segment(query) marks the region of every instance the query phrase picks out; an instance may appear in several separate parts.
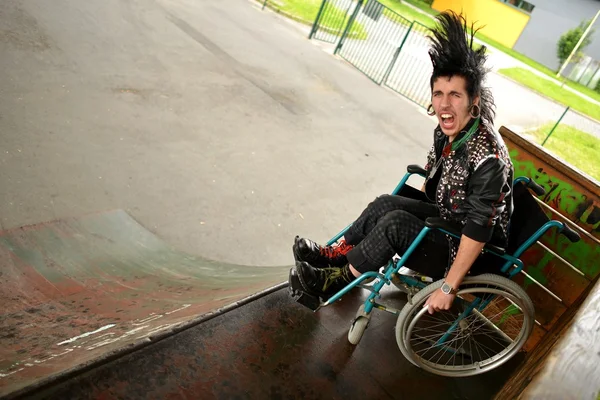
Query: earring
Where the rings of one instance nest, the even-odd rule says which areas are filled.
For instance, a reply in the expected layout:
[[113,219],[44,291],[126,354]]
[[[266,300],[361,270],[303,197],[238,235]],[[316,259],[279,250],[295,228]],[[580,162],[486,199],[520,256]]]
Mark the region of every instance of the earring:
[[[481,110],[479,106],[476,104],[472,104],[470,108],[470,114],[472,118],[479,118],[481,114]],[[476,107],[477,112],[474,116],[474,110]]]
[[432,116],[434,116],[436,114],[432,104],[430,104],[427,109],[427,115]]

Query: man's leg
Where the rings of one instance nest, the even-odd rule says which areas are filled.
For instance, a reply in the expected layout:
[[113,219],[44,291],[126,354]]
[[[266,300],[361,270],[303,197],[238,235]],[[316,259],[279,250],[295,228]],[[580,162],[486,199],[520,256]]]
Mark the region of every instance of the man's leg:
[[402,196],[382,195],[369,204],[345,234],[339,246],[321,246],[309,239],[296,237],[293,249],[296,261],[305,261],[316,267],[342,266],[347,263],[346,255],[354,246],[359,244],[371,231],[378,224],[379,220],[392,211],[403,210],[424,221],[428,217],[438,215],[437,208],[434,204]]
[[[290,276],[297,280],[303,291],[312,295],[328,298],[336,293],[361,274],[368,271],[377,271],[383,266],[396,254],[402,255],[416,238],[424,226],[424,220],[404,210],[395,210],[385,214],[362,240],[347,254],[348,264],[343,267],[329,268],[316,268],[305,262],[296,262],[295,270]],[[430,231],[410,258],[426,264],[435,271],[440,272],[442,276],[447,264],[448,256],[448,243],[444,234],[438,231]],[[414,263],[410,263],[412,268],[421,272],[421,268],[414,268]]]
[[[404,210],[397,210],[386,214],[361,242],[346,255],[354,276],[359,276],[365,272],[378,270],[383,266],[396,254],[402,256],[417,237],[425,225],[424,221],[428,216],[420,215],[418,217]],[[447,237],[442,232],[431,229],[406,262],[405,266],[432,277],[442,277],[447,265],[449,252]]]
[[348,230],[344,236],[347,243],[354,246],[359,244],[375,228],[381,219],[387,216],[394,211],[404,211],[423,221],[428,217],[440,215],[435,204],[401,196],[387,195],[383,195],[378,197],[372,202],[366,208]]

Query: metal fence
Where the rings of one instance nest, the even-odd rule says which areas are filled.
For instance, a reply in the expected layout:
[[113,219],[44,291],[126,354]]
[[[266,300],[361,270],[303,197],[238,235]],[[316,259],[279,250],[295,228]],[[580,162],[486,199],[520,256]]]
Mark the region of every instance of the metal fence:
[[583,55],[576,63],[572,63],[573,66],[567,78],[586,87],[593,89],[600,83],[600,61],[596,60],[589,56]]
[[397,54],[386,80],[385,85],[416,103],[426,108],[431,101],[430,79],[433,69],[428,53],[428,40],[426,36],[428,28],[417,22],[413,22],[404,40],[398,49]]
[[345,37],[338,47],[337,54],[352,64],[376,83],[382,84],[411,26],[411,22],[405,18],[386,8],[376,1],[368,1],[362,9],[351,22],[350,28],[358,26],[367,33],[366,38],[359,37],[355,38]]
[[337,42],[347,26],[350,17],[355,9],[360,7],[360,2],[356,3],[351,0],[324,0],[321,5],[309,35],[309,39],[316,39],[331,43]]
[[[386,86],[423,107],[427,107],[430,100],[429,78],[432,71],[431,63],[428,58],[426,33],[428,28],[417,22],[412,22],[376,0],[359,0],[355,2],[348,0],[323,0],[309,37],[337,44],[334,52],[357,68],[377,84]],[[342,30],[333,22],[346,21]],[[343,18],[340,13],[343,8],[347,15]]]

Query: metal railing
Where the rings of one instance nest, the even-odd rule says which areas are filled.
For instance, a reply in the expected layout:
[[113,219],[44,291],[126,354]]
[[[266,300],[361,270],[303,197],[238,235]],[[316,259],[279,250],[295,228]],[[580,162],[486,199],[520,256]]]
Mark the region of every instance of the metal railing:
[[350,27],[360,24],[367,33],[367,38],[358,38],[342,37],[336,50],[337,54],[352,64],[376,83],[382,84],[390,69],[402,44],[410,30],[411,22],[393,11],[388,9],[377,1],[368,1],[362,9],[351,22]]
[[384,82],[385,85],[419,105],[426,108],[431,101],[431,96],[430,79],[433,69],[431,62],[428,55],[428,40],[426,36],[428,28],[421,24],[415,21],[411,25],[402,43],[398,48],[394,61],[390,66],[390,70]]
[[[334,52],[354,66],[379,85],[384,85],[404,96],[422,107],[427,107],[430,97],[429,78],[432,70],[431,63],[428,58],[426,33],[428,28],[417,22],[412,22],[376,0],[359,0],[355,2],[348,0],[323,0],[309,37],[331,43],[337,43]],[[344,20],[344,25],[342,29],[334,23]],[[340,15],[343,9],[346,14]]]
[[309,35],[309,39],[315,39],[331,43],[337,42],[345,30],[349,26],[348,22],[352,12],[356,9],[360,7],[362,0],[355,4],[352,0],[323,0]]

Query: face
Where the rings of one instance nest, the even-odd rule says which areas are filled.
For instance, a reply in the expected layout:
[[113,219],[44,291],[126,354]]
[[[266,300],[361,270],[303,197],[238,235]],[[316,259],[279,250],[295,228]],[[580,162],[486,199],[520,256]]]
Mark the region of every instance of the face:
[[[460,132],[464,128],[471,118],[470,113],[470,102],[468,94],[466,90],[466,80],[461,76],[454,76],[449,79],[443,76],[438,78],[433,82],[432,95],[432,103],[442,131],[452,141]],[[478,104],[480,97],[475,97],[472,104]]]

